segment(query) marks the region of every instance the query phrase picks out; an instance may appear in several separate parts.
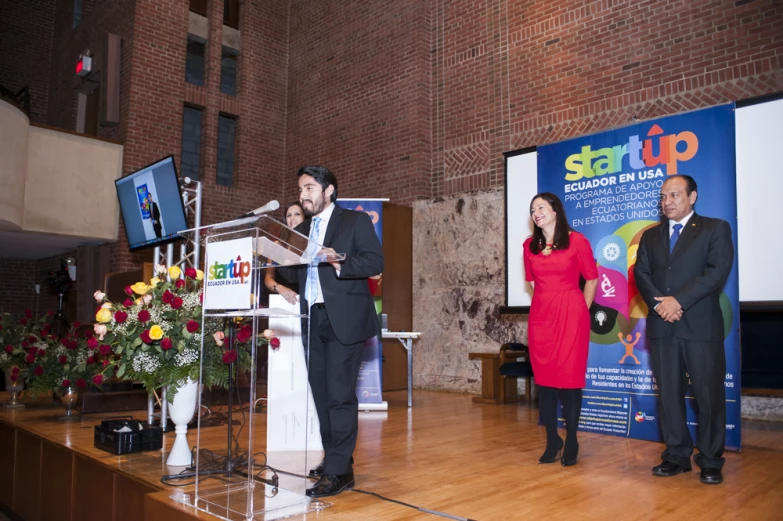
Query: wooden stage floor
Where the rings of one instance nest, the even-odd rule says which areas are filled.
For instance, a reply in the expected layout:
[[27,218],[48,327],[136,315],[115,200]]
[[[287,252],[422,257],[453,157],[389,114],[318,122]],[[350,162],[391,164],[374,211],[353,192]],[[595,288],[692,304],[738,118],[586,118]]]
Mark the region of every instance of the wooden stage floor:
[[[650,469],[659,462],[663,444],[580,432],[580,457],[577,466],[565,468],[558,464],[540,465],[537,460],[544,448],[544,430],[537,425],[538,409],[523,404],[481,405],[472,403],[470,395],[416,391],[412,410],[406,407],[406,392],[384,393],[390,407],[388,413],[361,413],[359,439],[355,457],[356,487],[423,508],[478,521],[541,519],[615,521],[665,519],[762,521],[783,519],[783,423],[743,422],[743,451],[726,453],[725,483],[717,486],[701,485],[697,467],[694,472],[665,479],[651,475]],[[305,516],[306,520],[430,521],[447,518],[421,512],[351,490],[326,500],[334,505],[318,513]]]

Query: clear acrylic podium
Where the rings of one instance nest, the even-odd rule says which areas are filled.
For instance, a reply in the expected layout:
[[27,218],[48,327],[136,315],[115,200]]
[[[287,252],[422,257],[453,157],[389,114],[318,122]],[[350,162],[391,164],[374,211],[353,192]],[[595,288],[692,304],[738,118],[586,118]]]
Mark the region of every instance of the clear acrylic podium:
[[[307,439],[311,425],[305,420],[314,413],[308,405],[310,391],[307,379],[308,341],[306,333],[310,317],[289,309],[261,307],[259,301],[267,268],[290,267],[343,259],[344,254],[327,259],[318,255],[322,247],[273,218],[263,215],[184,231],[180,234],[198,247],[199,242],[205,249],[204,291],[202,311],[202,339],[200,381],[204,382],[205,356],[216,356],[205,351],[204,338],[216,331],[228,331],[222,349],[230,347],[249,350],[251,365],[246,374],[238,374],[233,364],[229,365],[228,391],[202,388],[198,398],[196,440],[193,462],[196,483],[190,490],[174,492],[172,498],[227,521],[274,520],[327,508],[332,504],[306,497],[305,491],[311,483],[307,478],[308,469],[320,460],[320,450],[308,452]],[[257,391],[259,358],[266,349],[271,357],[279,351],[298,357],[299,364],[291,364],[291,383],[281,406],[276,407],[273,419],[259,405]],[[273,350],[260,340],[270,321],[274,324],[276,337],[280,340],[280,347]],[[285,450],[267,450],[268,431],[273,429],[276,440],[285,439]],[[243,345],[237,343],[237,332],[241,328],[246,333],[252,329],[252,337]]]

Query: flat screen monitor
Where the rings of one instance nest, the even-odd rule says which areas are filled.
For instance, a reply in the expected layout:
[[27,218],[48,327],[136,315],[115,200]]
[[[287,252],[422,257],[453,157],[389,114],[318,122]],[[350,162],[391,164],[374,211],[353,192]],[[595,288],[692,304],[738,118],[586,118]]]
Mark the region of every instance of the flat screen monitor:
[[117,193],[123,218],[130,251],[161,245],[181,238],[178,233],[187,228],[184,205],[182,200],[176,168],[173,156],[168,156],[129,175],[115,181]]

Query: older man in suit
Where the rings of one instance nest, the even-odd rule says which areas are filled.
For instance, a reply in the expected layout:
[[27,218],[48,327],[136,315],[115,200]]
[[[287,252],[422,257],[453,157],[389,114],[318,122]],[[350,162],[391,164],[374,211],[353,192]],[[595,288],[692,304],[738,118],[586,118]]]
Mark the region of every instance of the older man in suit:
[[645,231],[640,241],[634,272],[637,287],[649,308],[647,328],[652,367],[659,387],[660,424],[666,448],[662,454],[662,463],[652,469],[654,475],[667,477],[690,471],[693,443],[686,421],[685,397],[689,375],[698,408],[698,434],[696,445],[700,452],[693,459],[701,469],[700,481],[707,484],[723,483],[722,471],[726,421],[724,380],[726,369],[724,345],[724,324],[719,298],[733,266],[734,250],[730,226],[726,221],[697,215],[693,209],[697,196],[697,183],[688,175],[675,175],[666,180],[661,189],[661,207],[666,219],[662,224]]
[[[290,280],[298,276],[299,287],[305,289],[300,298],[301,312],[310,314],[309,331],[309,379],[320,424],[320,431],[325,454],[323,461],[309,472],[320,479],[305,493],[315,498],[335,495],[354,486],[352,465],[358,430],[358,401],[355,391],[362,351],[366,340],[380,333],[380,324],[369,289],[368,278],[383,272],[384,258],[380,242],[368,214],[343,209],[333,203],[337,198],[337,179],[331,171],[321,166],[306,166],[297,171],[301,205],[307,218],[295,230],[324,246],[318,255],[327,261],[315,266],[281,269],[282,275]],[[336,261],[336,252],[347,255],[342,262]]]

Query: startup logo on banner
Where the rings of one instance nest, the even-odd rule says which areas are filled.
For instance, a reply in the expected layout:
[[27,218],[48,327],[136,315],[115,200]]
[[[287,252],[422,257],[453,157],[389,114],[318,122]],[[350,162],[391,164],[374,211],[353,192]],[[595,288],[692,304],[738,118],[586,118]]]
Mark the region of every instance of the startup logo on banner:
[[[688,172],[688,162],[693,160],[699,150],[699,136],[693,130],[683,129],[668,133],[662,126],[665,122],[648,124],[647,128],[632,127],[629,135],[624,135],[619,143],[594,149],[591,143],[582,145],[579,152],[568,154],[563,165],[565,169],[563,191],[563,201],[572,203],[576,210],[584,209],[589,211],[579,212],[573,217],[571,225],[575,228],[586,225],[621,222],[642,219],[657,219],[659,215],[659,202],[660,188],[668,176]],[[621,132],[610,132],[614,136]]]
[[207,269],[204,305],[205,309],[247,309],[251,308],[252,264],[252,237],[227,241],[210,243],[206,247],[206,253],[209,264]]

